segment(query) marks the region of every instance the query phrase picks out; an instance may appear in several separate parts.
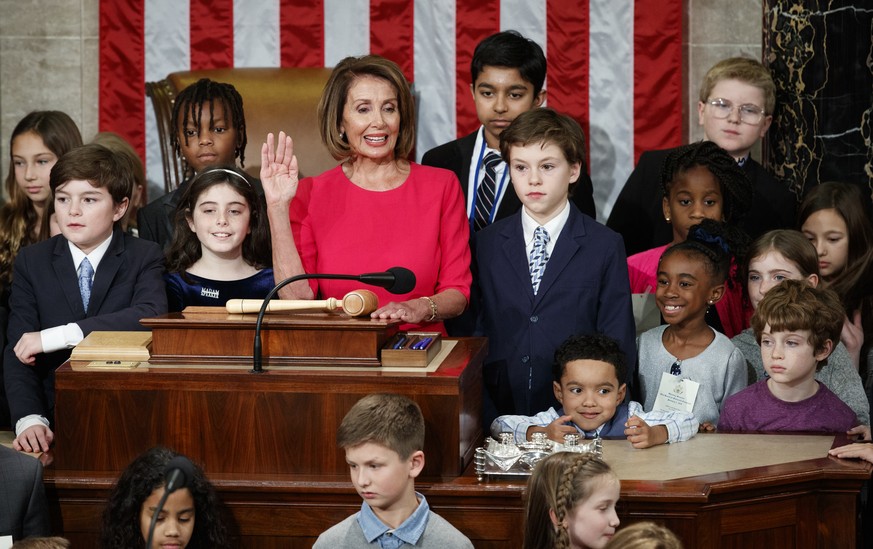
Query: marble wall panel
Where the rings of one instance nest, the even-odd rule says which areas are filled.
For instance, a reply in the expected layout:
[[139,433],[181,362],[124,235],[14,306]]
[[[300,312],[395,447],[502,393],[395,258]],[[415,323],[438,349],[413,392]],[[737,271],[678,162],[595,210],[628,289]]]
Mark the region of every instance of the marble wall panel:
[[871,115],[873,111],[873,5],[867,2],[805,0],[801,1],[765,0],[765,18],[764,53],[777,85],[777,108],[767,142],[766,163],[775,175],[802,191],[820,182],[836,180],[862,184],[868,196],[873,195],[873,142],[871,134]]
[[7,37],[15,36],[32,37],[39,37],[78,36],[82,31],[82,19],[81,0],[0,0],[0,36]]

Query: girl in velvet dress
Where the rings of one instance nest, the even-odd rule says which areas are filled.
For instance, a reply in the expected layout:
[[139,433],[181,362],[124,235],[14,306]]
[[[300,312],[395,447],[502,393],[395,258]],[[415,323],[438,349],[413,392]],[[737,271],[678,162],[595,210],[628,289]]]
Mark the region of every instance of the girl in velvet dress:
[[190,305],[224,306],[230,298],[263,299],[274,285],[273,271],[270,267],[271,249],[269,227],[264,211],[263,199],[254,189],[250,181],[239,171],[233,168],[216,167],[208,169],[197,175],[185,189],[176,213],[173,241],[167,253],[167,272],[165,276],[169,311],[180,311]]

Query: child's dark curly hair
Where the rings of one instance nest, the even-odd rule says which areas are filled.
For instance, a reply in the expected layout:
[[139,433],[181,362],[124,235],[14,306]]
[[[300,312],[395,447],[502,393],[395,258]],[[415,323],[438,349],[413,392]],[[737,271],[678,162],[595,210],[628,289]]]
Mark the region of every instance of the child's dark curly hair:
[[722,210],[725,221],[735,224],[751,206],[753,197],[753,187],[745,172],[727,152],[711,141],[701,141],[677,148],[668,154],[664,161],[661,174],[661,186],[664,197],[669,197],[670,187],[679,175],[694,167],[699,166],[707,168],[720,184],[724,202]]
[[[107,549],[143,549],[146,543],[140,527],[140,517],[143,503],[153,491],[165,485],[165,469],[168,463],[180,454],[163,447],[154,447],[134,459],[121,475],[108,500],[103,516],[103,522],[100,538],[100,547]],[[194,501],[195,509],[193,533],[188,545],[189,549],[212,548],[229,548],[230,544],[224,522],[219,513],[220,503],[211,484],[200,467],[194,465],[195,474],[188,487]]]
[[668,248],[662,255],[659,261],[663,261],[667,257],[676,252],[682,251],[698,256],[704,260],[706,271],[716,284],[727,282],[730,288],[742,283],[739,279],[738,269],[731,267],[742,264],[748,245],[749,240],[744,232],[728,224],[707,219],[703,219],[700,223],[691,227],[686,240]]

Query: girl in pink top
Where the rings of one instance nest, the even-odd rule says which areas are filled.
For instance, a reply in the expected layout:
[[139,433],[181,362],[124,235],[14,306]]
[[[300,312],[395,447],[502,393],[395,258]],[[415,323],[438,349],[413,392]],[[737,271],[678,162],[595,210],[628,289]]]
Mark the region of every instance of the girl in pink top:
[[[751,184],[744,172],[730,155],[713,142],[702,141],[674,149],[665,159],[661,179],[663,194],[663,212],[665,219],[673,227],[673,239],[670,244],[645,251],[628,257],[629,278],[632,293],[650,293],[655,291],[657,267],[661,256],[667,248],[685,240],[690,227],[699,223],[704,219],[734,223],[751,204],[752,194]],[[707,323],[731,337],[744,329],[747,325],[749,314],[744,310],[741,284],[734,280],[737,269],[733,266],[724,298],[716,303],[717,315],[707,315]]]

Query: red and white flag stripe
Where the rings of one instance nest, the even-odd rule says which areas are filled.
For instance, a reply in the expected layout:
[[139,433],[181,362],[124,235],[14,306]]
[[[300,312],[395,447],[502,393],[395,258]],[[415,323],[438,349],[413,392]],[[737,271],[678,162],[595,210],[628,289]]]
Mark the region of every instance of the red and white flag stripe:
[[500,30],[514,29],[543,45],[548,61],[547,104],[577,118],[589,138],[590,166],[599,218],[604,221],[617,194],[641,151],[678,145],[681,141],[682,0],[313,0],[116,0],[100,3],[100,130],[117,132],[128,138],[146,158],[148,175],[154,178],[161,174],[154,116],[144,94],[144,82],[163,79],[168,73],[181,70],[225,67],[286,66],[334,66],[343,56],[371,53],[383,55],[398,63],[415,86],[418,103],[418,155],[436,145],[469,133],[478,126],[469,90],[469,65],[474,47],[481,39]]

